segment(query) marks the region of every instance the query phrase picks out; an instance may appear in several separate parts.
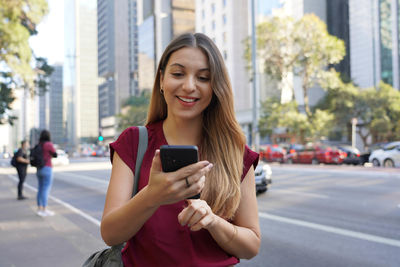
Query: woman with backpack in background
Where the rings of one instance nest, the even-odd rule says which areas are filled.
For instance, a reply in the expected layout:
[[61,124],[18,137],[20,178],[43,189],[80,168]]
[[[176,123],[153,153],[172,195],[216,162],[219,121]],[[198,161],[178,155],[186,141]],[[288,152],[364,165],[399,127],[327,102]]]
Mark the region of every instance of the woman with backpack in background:
[[53,145],[50,138],[50,132],[46,130],[43,130],[40,135],[39,143],[38,146],[41,147],[44,164],[45,165],[41,167],[37,167],[38,188],[37,197],[37,201],[38,209],[37,214],[42,217],[46,216],[50,216],[54,215],[54,212],[47,209],[48,198],[51,187],[52,186],[53,174],[51,158],[53,157],[57,157],[57,154]]

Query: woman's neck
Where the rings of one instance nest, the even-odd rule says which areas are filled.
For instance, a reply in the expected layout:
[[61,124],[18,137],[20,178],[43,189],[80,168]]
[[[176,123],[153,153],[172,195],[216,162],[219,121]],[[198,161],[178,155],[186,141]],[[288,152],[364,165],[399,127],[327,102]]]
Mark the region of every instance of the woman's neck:
[[178,120],[167,117],[163,123],[163,127],[164,135],[169,145],[199,145],[201,141],[202,135],[202,120]]

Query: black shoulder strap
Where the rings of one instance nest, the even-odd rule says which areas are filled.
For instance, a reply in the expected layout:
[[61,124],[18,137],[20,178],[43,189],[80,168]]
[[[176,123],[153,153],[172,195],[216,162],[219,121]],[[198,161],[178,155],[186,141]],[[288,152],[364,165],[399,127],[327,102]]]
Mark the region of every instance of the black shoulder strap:
[[135,167],[134,186],[133,188],[132,197],[136,194],[138,190],[138,186],[140,175],[140,171],[143,158],[145,153],[147,149],[148,141],[148,137],[147,128],[144,126],[138,126],[139,130],[139,140],[138,145],[136,162]]

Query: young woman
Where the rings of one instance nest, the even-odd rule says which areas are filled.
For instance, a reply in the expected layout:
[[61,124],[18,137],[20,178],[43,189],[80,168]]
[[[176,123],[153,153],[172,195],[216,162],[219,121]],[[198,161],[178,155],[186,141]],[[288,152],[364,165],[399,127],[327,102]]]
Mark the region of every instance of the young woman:
[[[230,266],[239,262],[239,258],[252,258],[258,253],[260,242],[260,234],[255,190],[254,169],[258,162],[258,154],[250,150],[245,144],[245,138],[235,118],[233,100],[233,94],[224,62],[215,44],[205,35],[197,33],[182,35],[173,40],[165,50],[159,64],[153,89],[146,126],[148,131],[148,147],[142,163],[139,184],[139,192],[131,199],[134,178],[138,133],[138,128],[130,127],[121,134],[117,141],[111,144],[111,158],[113,165],[101,225],[101,233],[104,240],[108,245],[115,245],[127,241],[122,257],[125,266]],[[173,145],[197,145],[199,149],[200,161],[174,172],[162,172],[159,147],[166,144]],[[184,199],[201,192],[201,199],[193,200]]]
[[54,157],[58,157],[50,137],[50,132],[46,130],[43,130],[40,135],[39,144],[42,148],[44,163],[45,163],[43,167],[37,169],[38,186],[37,197],[37,204],[38,206],[37,215],[44,217],[45,216],[51,216],[55,213],[47,208],[48,198],[50,190],[52,185],[53,177],[52,165],[51,158]]

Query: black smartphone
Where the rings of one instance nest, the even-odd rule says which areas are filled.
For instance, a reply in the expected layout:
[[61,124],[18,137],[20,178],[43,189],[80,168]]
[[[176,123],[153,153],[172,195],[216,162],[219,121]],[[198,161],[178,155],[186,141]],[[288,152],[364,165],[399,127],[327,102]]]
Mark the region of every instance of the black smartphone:
[[[197,146],[169,145],[162,145],[160,148],[160,154],[163,172],[172,172],[176,171],[181,168],[194,163],[198,162],[198,150]],[[200,194],[187,198],[190,199],[200,199]]]

